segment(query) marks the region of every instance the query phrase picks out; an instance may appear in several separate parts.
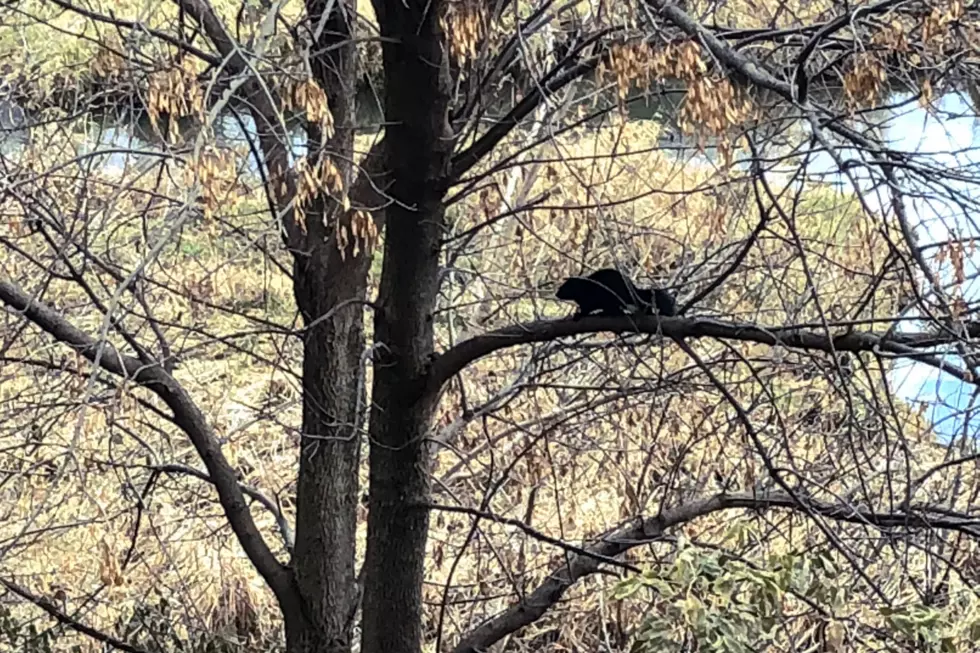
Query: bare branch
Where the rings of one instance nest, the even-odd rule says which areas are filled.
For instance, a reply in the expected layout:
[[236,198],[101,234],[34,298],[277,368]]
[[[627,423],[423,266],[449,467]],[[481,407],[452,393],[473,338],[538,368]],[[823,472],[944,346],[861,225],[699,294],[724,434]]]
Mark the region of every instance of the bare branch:
[[148,653],[146,649],[140,648],[118,639],[82,623],[61,611],[46,598],[37,596],[9,580],[0,578],[0,583],[10,591],[39,607],[62,624],[76,631],[114,648],[129,653]]
[[173,0],[185,11],[198,22],[223,59],[227,59],[226,65],[232,72],[239,73],[243,72],[247,66],[238,45],[227,31],[224,25],[211,6],[206,0]]
[[710,319],[661,318],[657,316],[624,316],[620,317],[588,317],[583,319],[545,320],[509,326],[463,341],[435,358],[429,370],[426,392],[437,393],[444,383],[470,363],[493,352],[517,345],[554,340],[566,336],[597,332],[661,334],[671,338],[698,338],[705,337],[753,342],[794,349],[815,350],[831,353],[846,351],[853,352],[870,351],[885,352],[916,360],[941,370],[967,383],[977,383],[970,374],[937,356],[921,352],[920,348],[954,340],[945,340],[935,334],[917,333],[890,334],[852,331],[837,337],[799,327],[765,327],[752,324],[731,323]]
[[[254,487],[243,483],[238,484],[244,494],[258,502],[270,512],[275,519],[286,549],[291,553],[295,542],[293,531],[285,516],[274,501]],[[158,472],[174,474],[184,474],[198,479],[213,485],[214,482],[209,475],[202,471],[189,466],[175,463],[152,465],[150,469]]]
[[711,513],[735,509],[761,510],[772,508],[799,510],[838,521],[887,528],[936,528],[960,531],[980,538],[979,522],[964,515],[927,515],[922,512],[882,513],[841,504],[835,505],[808,501],[802,503],[783,493],[763,494],[740,493],[736,494],[720,494],[673,508],[657,516],[634,520],[601,536],[587,549],[587,553],[568,556],[566,562],[552,572],[546,581],[519,603],[472,631],[453,649],[453,653],[476,653],[484,651],[504,637],[536,621],[560,600],[569,587],[582,578],[599,571],[601,559],[619,556],[633,548],[662,538],[667,530]]
[[380,228],[384,221],[384,208],[390,200],[386,192],[391,182],[390,176],[384,174],[384,154],[386,143],[383,137],[376,141],[365,155],[357,174],[351,186],[350,197],[353,208],[359,208],[373,212],[373,217]]
[[458,179],[498,145],[520,122],[524,118],[532,113],[539,105],[561,89],[595,69],[601,60],[601,55],[596,55],[575,65],[565,72],[532,89],[506,116],[497,122],[469,147],[454,157],[451,174],[453,180]]
[[221,65],[221,59],[201,50],[189,43],[174,37],[166,32],[151,28],[141,22],[121,19],[111,16],[104,15],[76,5],[65,0],[50,0],[53,4],[78,14],[94,21],[147,33],[181,50],[197,57],[213,66]]
[[594,559],[598,562],[615,566],[637,573],[640,571],[637,567],[586,548],[577,546],[548,535],[520,520],[501,516],[488,511],[459,506],[450,506],[432,503],[419,503],[418,507],[431,510],[469,515],[477,518],[515,527],[534,539],[560,548],[568,552]]
[[241,546],[266,582],[281,601],[290,597],[293,591],[288,569],[277,560],[260,533],[250,512],[235,472],[223,454],[214,433],[203,414],[179,383],[159,365],[149,366],[132,357],[122,354],[111,343],[100,343],[74,326],[55,310],[31,297],[19,288],[6,281],[0,281],[0,300],[59,341],[70,346],[80,355],[91,361],[98,359],[99,366],[110,373],[127,378],[148,389],[162,399],[174,414],[174,423],[187,434],[201,458],[218,493],[220,502]]
[[295,253],[303,250],[305,236],[293,218],[293,211],[289,201],[295,196],[295,181],[290,174],[286,145],[288,139],[277,109],[279,99],[268,85],[261,83],[252,72],[239,45],[228,32],[211,5],[204,0],[173,0],[199,24],[224,60],[223,64],[232,74],[250,75],[243,88],[248,96],[247,104],[258,131],[258,138],[268,172],[267,184],[277,204],[278,217],[284,232],[287,246]]

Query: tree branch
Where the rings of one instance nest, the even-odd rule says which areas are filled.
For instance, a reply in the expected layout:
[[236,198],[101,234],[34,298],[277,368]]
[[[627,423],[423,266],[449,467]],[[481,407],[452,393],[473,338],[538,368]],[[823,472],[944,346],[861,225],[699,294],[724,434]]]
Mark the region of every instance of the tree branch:
[[384,154],[386,146],[386,142],[383,136],[373,144],[362,160],[349,194],[352,208],[366,210],[372,212],[375,221],[380,229],[384,222],[384,208],[390,201],[387,190],[392,181],[390,175],[385,174]]
[[243,87],[248,97],[247,105],[255,123],[260,147],[264,156],[268,175],[267,183],[277,204],[277,218],[284,232],[285,243],[293,254],[303,251],[306,239],[300,227],[293,218],[294,213],[290,203],[295,196],[295,181],[290,173],[287,148],[288,138],[278,112],[279,98],[268,84],[261,83],[245,57],[242,49],[227,30],[221,19],[206,0],[172,0],[198,23],[223,59],[223,65],[231,74],[249,76]]
[[222,60],[209,53],[203,51],[187,42],[174,37],[166,32],[152,28],[141,22],[116,18],[116,17],[98,13],[63,0],[48,0],[53,4],[67,10],[94,21],[128,29],[147,33],[183,51],[193,55],[213,66],[219,66]]
[[[657,11],[690,37],[704,45],[717,60],[756,86],[775,92],[789,102],[796,102],[796,85],[788,82],[778,79],[753,58],[744,54],[725,42],[679,7],[667,0],[646,0],[652,9]],[[885,159],[895,158],[895,153],[887,151],[878,143],[867,138],[843,124],[836,116],[831,116],[821,125],[857,145],[883,154]]]
[[452,180],[457,180],[497,146],[519,123],[523,119],[537,109],[542,102],[569,84],[595,69],[604,55],[600,54],[578,63],[565,72],[554,77],[543,84],[535,85],[525,97],[504,117],[498,121],[470,146],[453,158],[451,174]]
[[[288,552],[292,553],[295,542],[295,537],[287,519],[275,502],[257,489],[244,483],[238,484],[244,494],[259,503],[269,511],[275,519],[285,546]],[[149,465],[148,469],[163,473],[188,475],[210,484],[214,485],[214,482],[208,474],[193,467],[177,463],[166,463],[168,464]]]
[[612,557],[593,552],[589,548],[577,546],[548,535],[520,520],[506,517],[487,511],[461,506],[452,506],[434,503],[423,502],[416,504],[417,507],[429,510],[469,515],[474,517],[517,528],[533,539],[559,548],[567,552],[594,559],[598,562],[622,568],[639,574],[639,569],[635,566]]
[[0,583],[10,591],[39,607],[62,624],[76,631],[114,648],[129,653],[149,653],[145,650],[118,639],[82,623],[61,611],[46,598],[37,596],[20,586],[8,580],[0,578]]
[[206,0],[172,0],[178,5],[200,25],[223,59],[227,60],[225,64],[233,73],[241,73],[246,70],[247,64],[238,45],[227,31],[221,20]]
[[120,353],[111,343],[100,343],[73,325],[55,310],[31,297],[19,288],[6,281],[0,281],[0,301],[61,342],[70,346],[80,355],[94,363],[101,345],[102,355],[98,357],[98,366],[111,373],[131,380],[153,392],[172,410],[174,423],[186,433],[203,461],[230,524],[246,554],[280,601],[292,598],[291,578],[287,568],[280,564],[264,540],[254,521],[237,480],[237,475],[223,454],[214,433],[203,414],[181,385],[159,365],[145,365],[137,359]]
[[977,520],[963,515],[928,515],[921,511],[889,513],[881,513],[843,504],[830,504],[808,501],[804,504],[783,493],[762,494],[741,493],[737,494],[720,494],[673,508],[657,516],[634,520],[599,537],[587,549],[587,554],[568,555],[563,564],[552,572],[549,577],[522,601],[481,625],[466,635],[454,649],[452,653],[477,653],[486,650],[501,639],[538,620],[553,606],[576,581],[599,570],[602,558],[616,557],[637,546],[641,546],[662,538],[667,530],[711,513],[735,509],[762,510],[769,508],[785,508],[793,510],[806,510],[808,514],[821,516],[838,521],[885,528],[927,529],[938,528],[964,532],[974,537],[980,537]]
[[937,356],[921,352],[921,348],[955,341],[932,333],[903,333],[889,334],[853,331],[836,336],[800,327],[766,327],[745,323],[726,322],[704,318],[665,318],[635,315],[618,317],[589,317],[581,319],[545,320],[509,326],[463,341],[435,358],[430,366],[425,392],[438,393],[444,383],[473,361],[499,350],[522,344],[550,341],[567,336],[597,332],[661,334],[671,338],[714,338],[752,342],[795,349],[816,350],[830,353],[843,351],[856,352],[867,351],[884,352],[917,360],[949,374],[966,383],[976,385],[979,381],[962,369]]

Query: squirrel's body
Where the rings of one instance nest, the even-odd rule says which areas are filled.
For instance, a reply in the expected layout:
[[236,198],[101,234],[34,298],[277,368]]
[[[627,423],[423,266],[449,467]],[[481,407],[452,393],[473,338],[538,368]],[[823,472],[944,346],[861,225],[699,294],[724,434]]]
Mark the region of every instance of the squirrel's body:
[[629,314],[651,315],[655,307],[659,315],[672,316],[677,312],[673,296],[663,289],[641,289],[615,269],[605,268],[596,271],[586,277],[571,277],[560,286],[556,294],[556,298],[577,302],[579,309],[575,319],[597,312],[601,316],[619,316]]

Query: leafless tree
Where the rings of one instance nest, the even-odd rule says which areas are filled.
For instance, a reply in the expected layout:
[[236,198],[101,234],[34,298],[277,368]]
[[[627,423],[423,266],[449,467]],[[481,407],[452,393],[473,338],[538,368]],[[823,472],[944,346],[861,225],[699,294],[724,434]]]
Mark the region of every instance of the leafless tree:
[[[342,652],[384,653],[544,646],[549,637],[578,638],[583,647],[615,649],[670,611],[655,598],[636,600],[626,616],[574,611],[610,587],[585,583],[665,567],[687,539],[749,569],[770,568],[776,556],[805,549],[828,555],[855,608],[789,582],[787,591],[806,611],[765,636],[790,651],[799,635],[924,647],[923,630],[895,625],[914,594],[923,610],[971,593],[979,570],[976,460],[970,406],[945,441],[895,389],[896,360],[939,371],[972,392],[978,378],[971,255],[978,170],[968,152],[902,149],[886,139],[889,120],[956,94],[975,99],[980,12],[959,2],[896,0],[818,8],[779,3],[763,21],[727,4],[593,3],[374,0],[371,21],[349,0],[226,3],[179,0],[141,14],[73,0],[6,3],[0,14],[16,28],[98,44],[76,78],[50,77],[28,57],[5,73],[7,99],[24,108],[26,141],[2,156],[1,362],[7,499],[2,556],[55,548],[60,531],[83,526],[109,532],[92,587],[45,597],[4,560],[4,587],[73,630],[121,651],[144,649],[90,620],[150,548],[165,552],[182,518],[217,523],[207,512],[213,487],[224,524],[280,608],[288,653]],[[614,263],[677,290],[682,315],[567,318],[549,296],[562,277]],[[142,144],[77,147],[71,131],[89,117],[109,115],[149,133]],[[367,87],[383,98],[380,136],[363,149],[356,101]],[[648,99],[665,118],[646,142],[636,142],[623,117]],[[240,420],[222,408],[257,369],[265,375]],[[288,443],[299,459],[292,472],[256,471]],[[934,213],[950,236],[922,246],[919,222]],[[244,641],[254,630],[254,615],[237,606],[233,627]],[[159,518],[149,506],[163,484],[175,499]],[[174,572],[190,620],[195,582]],[[694,650],[703,632],[682,629],[677,650]],[[231,125],[241,142],[221,145],[219,132]],[[885,626],[860,613],[870,605],[884,616]],[[248,593],[236,584],[222,601]],[[361,559],[357,525],[367,529]],[[201,241],[213,254],[194,259]]]

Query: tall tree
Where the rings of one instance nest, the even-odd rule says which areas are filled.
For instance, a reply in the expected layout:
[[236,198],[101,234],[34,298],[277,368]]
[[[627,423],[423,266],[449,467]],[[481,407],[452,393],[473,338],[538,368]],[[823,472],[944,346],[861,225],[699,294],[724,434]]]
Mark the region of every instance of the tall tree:
[[[925,154],[891,147],[867,116],[902,94],[928,103],[937,89],[975,91],[971,37],[980,29],[980,13],[960,3],[886,1],[854,7],[777,6],[764,21],[739,5],[683,9],[666,1],[579,6],[443,0],[373,0],[374,22],[359,19],[353,0],[251,3],[180,0],[144,15],[65,0],[33,0],[0,9],[31,29],[68,30],[80,42],[99,42],[89,75],[57,88],[33,84],[29,58],[10,75],[13,98],[33,116],[25,149],[2,157],[8,211],[0,299],[7,309],[0,352],[12,370],[67,370],[86,381],[76,422],[53,421],[76,434],[48,479],[58,488],[68,470],[117,464],[111,455],[76,460],[87,411],[103,411],[96,387],[111,388],[103,423],[148,450],[148,462],[117,466],[148,478],[121,482],[141,517],[160,475],[187,475],[212,484],[228,527],[281,609],[288,653],[350,652],[359,625],[362,653],[416,653],[430,640],[443,649],[455,562],[446,576],[437,617],[426,611],[426,561],[445,557],[441,542],[428,549],[432,514],[470,524],[456,562],[476,538],[495,543],[483,525],[501,523],[561,552],[534,586],[508,578],[505,607],[490,600],[458,627],[453,651],[483,651],[545,617],[574,585],[602,570],[639,571],[627,554],[643,544],[668,542],[683,527],[736,511],[775,511],[795,517],[889,618],[900,598],[864,563],[900,534],[928,551],[927,581],[908,569],[908,581],[933,602],[955,567],[967,579],[979,535],[968,499],[980,491],[969,437],[939,450],[895,397],[890,359],[908,358],[974,386],[977,376],[965,245],[956,237],[935,245],[954,266],[944,278],[916,240],[907,200],[918,193],[972,211],[975,170],[941,169]],[[251,341],[269,335],[301,341],[300,361],[269,364],[299,376],[301,410],[295,495],[280,501],[243,481],[242,467],[222,449],[235,429],[200,401],[180,367],[204,356],[182,341],[217,343],[266,363],[280,345]],[[626,128],[614,121],[650,95],[686,94],[673,116],[686,148],[716,151],[723,172],[686,189],[658,188],[685,223],[674,232],[618,213],[615,183],[644,183],[630,167],[641,146],[622,149]],[[642,434],[643,463],[625,435],[608,456],[625,477],[620,520],[583,545],[531,525],[545,461],[556,498],[582,463],[550,447],[552,431],[597,434],[575,421],[582,415]],[[237,285],[220,309],[242,328],[220,335],[194,313],[220,305],[202,278],[175,279],[163,258],[199,217],[289,281],[301,325],[250,314]],[[598,264],[601,258],[670,276],[681,293],[681,316],[566,319],[539,307],[538,285]],[[105,112],[106,97],[146,112],[162,146],[120,183],[50,124],[72,124],[78,105]],[[379,47],[384,137],[358,152],[358,102],[371,49]],[[3,585],[81,633],[124,650],[141,650],[11,578]],[[777,613],[770,596],[792,593],[835,638],[839,622],[816,589],[789,582],[758,598],[760,624]],[[607,179],[593,183],[606,154],[596,147],[583,170],[563,149],[589,119],[614,135]],[[719,593],[715,568],[654,586],[658,597]],[[818,153],[851,184],[846,202],[807,177]],[[140,542],[137,518],[121,563],[109,555],[100,571],[104,585],[118,586]],[[10,423],[29,429],[46,400],[10,391]],[[147,445],[141,427],[163,442],[186,437],[205,470]],[[525,514],[507,517],[494,509],[503,487],[521,476],[532,489],[518,491]],[[224,117],[238,125],[245,147],[223,159],[215,134]],[[471,448],[433,490],[437,445],[457,449]],[[234,188],[263,202],[252,215],[222,216]],[[651,336],[591,346],[567,339],[602,332]],[[491,458],[479,483],[458,482],[455,473],[481,456]],[[514,558],[529,570],[526,545],[494,554],[505,575]],[[849,528],[875,532],[878,551],[847,543]],[[78,355],[71,363],[38,354],[53,339]],[[680,641],[712,641],[720,632],[692,622]],[[358,526],[364,493],[367,515],[363,569],[358,572]],[[789,536],[758,518],[753,543]],[[798,378],[826,395],[799,407]],[[687,394],[683,415],[660,401],[679,387]],[[914,333],[896,328],[910,309],[925,321]],[[925,637],[893,618],[894,637]],[[119,416],[138,409],[150,416],[131,424]],[[645,621],[663,632],[684,620]],[[374,262],[381,263],[376,295],[370,281]],[[166,182],[180,168],[193,183]],[[460,434],[478,424],[485,441]],[[650,194],[630,185],[630,203]],[[503,418],[521,400],[521,420]],[[19,519],[22,539],[36,514]],[[528,440],[504,447],[513,431]],[[465,201],[469,216],[449,211]],[[492,583],[474,572],[474,587]]]

